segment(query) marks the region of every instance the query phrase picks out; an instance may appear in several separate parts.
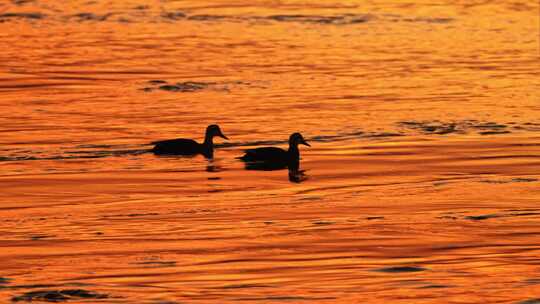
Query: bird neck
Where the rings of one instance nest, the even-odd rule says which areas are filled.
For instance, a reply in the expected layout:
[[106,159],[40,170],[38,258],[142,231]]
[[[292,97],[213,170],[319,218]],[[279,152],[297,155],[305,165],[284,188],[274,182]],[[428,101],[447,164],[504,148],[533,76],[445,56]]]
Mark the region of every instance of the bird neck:
[[207,133],[205,136],[205,139],[203,145],[207,147],[213,147],[213,136]]
[[207,133],[205,136],[205,139],[202,145],[203,151],[204,156],[207,158],[213,158],[213,136]]
[[295,158],[298,158],[299,156],[299,152],[298,145],[294,143],[289,143],[289,147],[288,151],[289,155]]

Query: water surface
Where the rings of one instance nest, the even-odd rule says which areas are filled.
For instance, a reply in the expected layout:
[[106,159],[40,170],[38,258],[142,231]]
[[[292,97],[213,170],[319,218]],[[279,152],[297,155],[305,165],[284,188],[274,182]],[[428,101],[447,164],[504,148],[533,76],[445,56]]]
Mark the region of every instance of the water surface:
[[[89,292],[51,293],[47,297],[66,297],[69,302],[130,303],[356,303],[535,303],[540,297],[540,224],[540,136],[538,4],[527,1],[417,1],[393,3],[381,1],[215,1],[70,1],[18,1],[0,3],[0,160],[0,266],[0,300],[30,300],[26,293],[82,289]],[[288,135],[300,131],[313,146],[301,147],[303,176],[291,181],[286,170],[249,171],[236,159],[244,149],[262,145],[286,146]],[[147,152],[151,141],[179,137],[202,139],[205,126],[218,122],[231,141],[222,141],[211,162],[201,157],[157,157]]]

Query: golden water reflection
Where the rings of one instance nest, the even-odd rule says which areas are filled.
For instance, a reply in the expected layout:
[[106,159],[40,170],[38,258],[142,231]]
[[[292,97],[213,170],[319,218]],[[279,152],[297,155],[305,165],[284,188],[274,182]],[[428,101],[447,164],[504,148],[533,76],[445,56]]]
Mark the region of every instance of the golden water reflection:
[[[526,303],[538,298],[540,142],[538,4],[525,1],[464,1],[392,3],[377,1],[228,1],[178,1],[144,2],[134,0],[111,2],[10,1],[0,4],[0,63],[0,215],[0,301],[7,302],[28,292],[81,289],[99,295],[54,293],[46,296],[67,297],[71,303],[93,301],[104,303],[236,303],[315,302],[473,303],[482,302]],[[299,170],[249,170],[237,158],[245,149],[262,146],[287,147],[283,137],[300,131],[313,146],[302,150]],[[183,137],[201,140],[201,129],[214,122],[222,126],[230,140],[219,145],[212,160],[201,157],[157,157],[148,152],[154,140]]]

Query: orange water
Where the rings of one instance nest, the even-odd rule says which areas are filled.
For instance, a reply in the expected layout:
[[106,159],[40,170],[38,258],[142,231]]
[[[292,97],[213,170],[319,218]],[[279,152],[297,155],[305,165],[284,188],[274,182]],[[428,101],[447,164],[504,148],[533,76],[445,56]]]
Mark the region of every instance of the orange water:
[[[105,299],[81,300],[74,298],[70,303],[406,303],[540,303],[540,126],[539,5],[533,1],[335,1],[69,1],[0,2],[0,223],[0,279],[0,301],[5,302],[26,292],[80,288],[109,296]],[[244,149],[262,144],[284,147],[291,132],[301,132],[313,147],[301,147],[303,176],[291,182],[286,171],[249,171],[236,159]],[[151,141],[179,137],[202,138],[206,125],[218,122],[230,140],[218,148],[213,162],[203,158],[158,157],[146,152]],[[169,83],[202,82],[202,89],[189,92],[163,90],[151,80]]]

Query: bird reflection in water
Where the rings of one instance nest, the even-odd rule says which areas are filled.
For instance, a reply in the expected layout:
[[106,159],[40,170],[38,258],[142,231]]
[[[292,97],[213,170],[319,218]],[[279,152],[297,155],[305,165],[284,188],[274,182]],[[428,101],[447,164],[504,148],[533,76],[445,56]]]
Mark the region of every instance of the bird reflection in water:
[[292,182],[296,183],[300,183],[308,179],[308,177],[305,173],[305,170],[291,170],[289,167],[288,173],[289,181]]
[[245,170],[249,170],[270,171],[288,169],[288,175],[289,181],[296,183],[302,182],[308,179],[308,177],[305,172],[307,171],[299,169],[298,163],[294,164],[280,163],[282,164],[270,163],[261,161],[259,162],[245,162]]
[[209,160],[207,165],[206,168],[206,172],[213,173],[220,172],[222,171],[222,167],[214,162],[213,160]]

